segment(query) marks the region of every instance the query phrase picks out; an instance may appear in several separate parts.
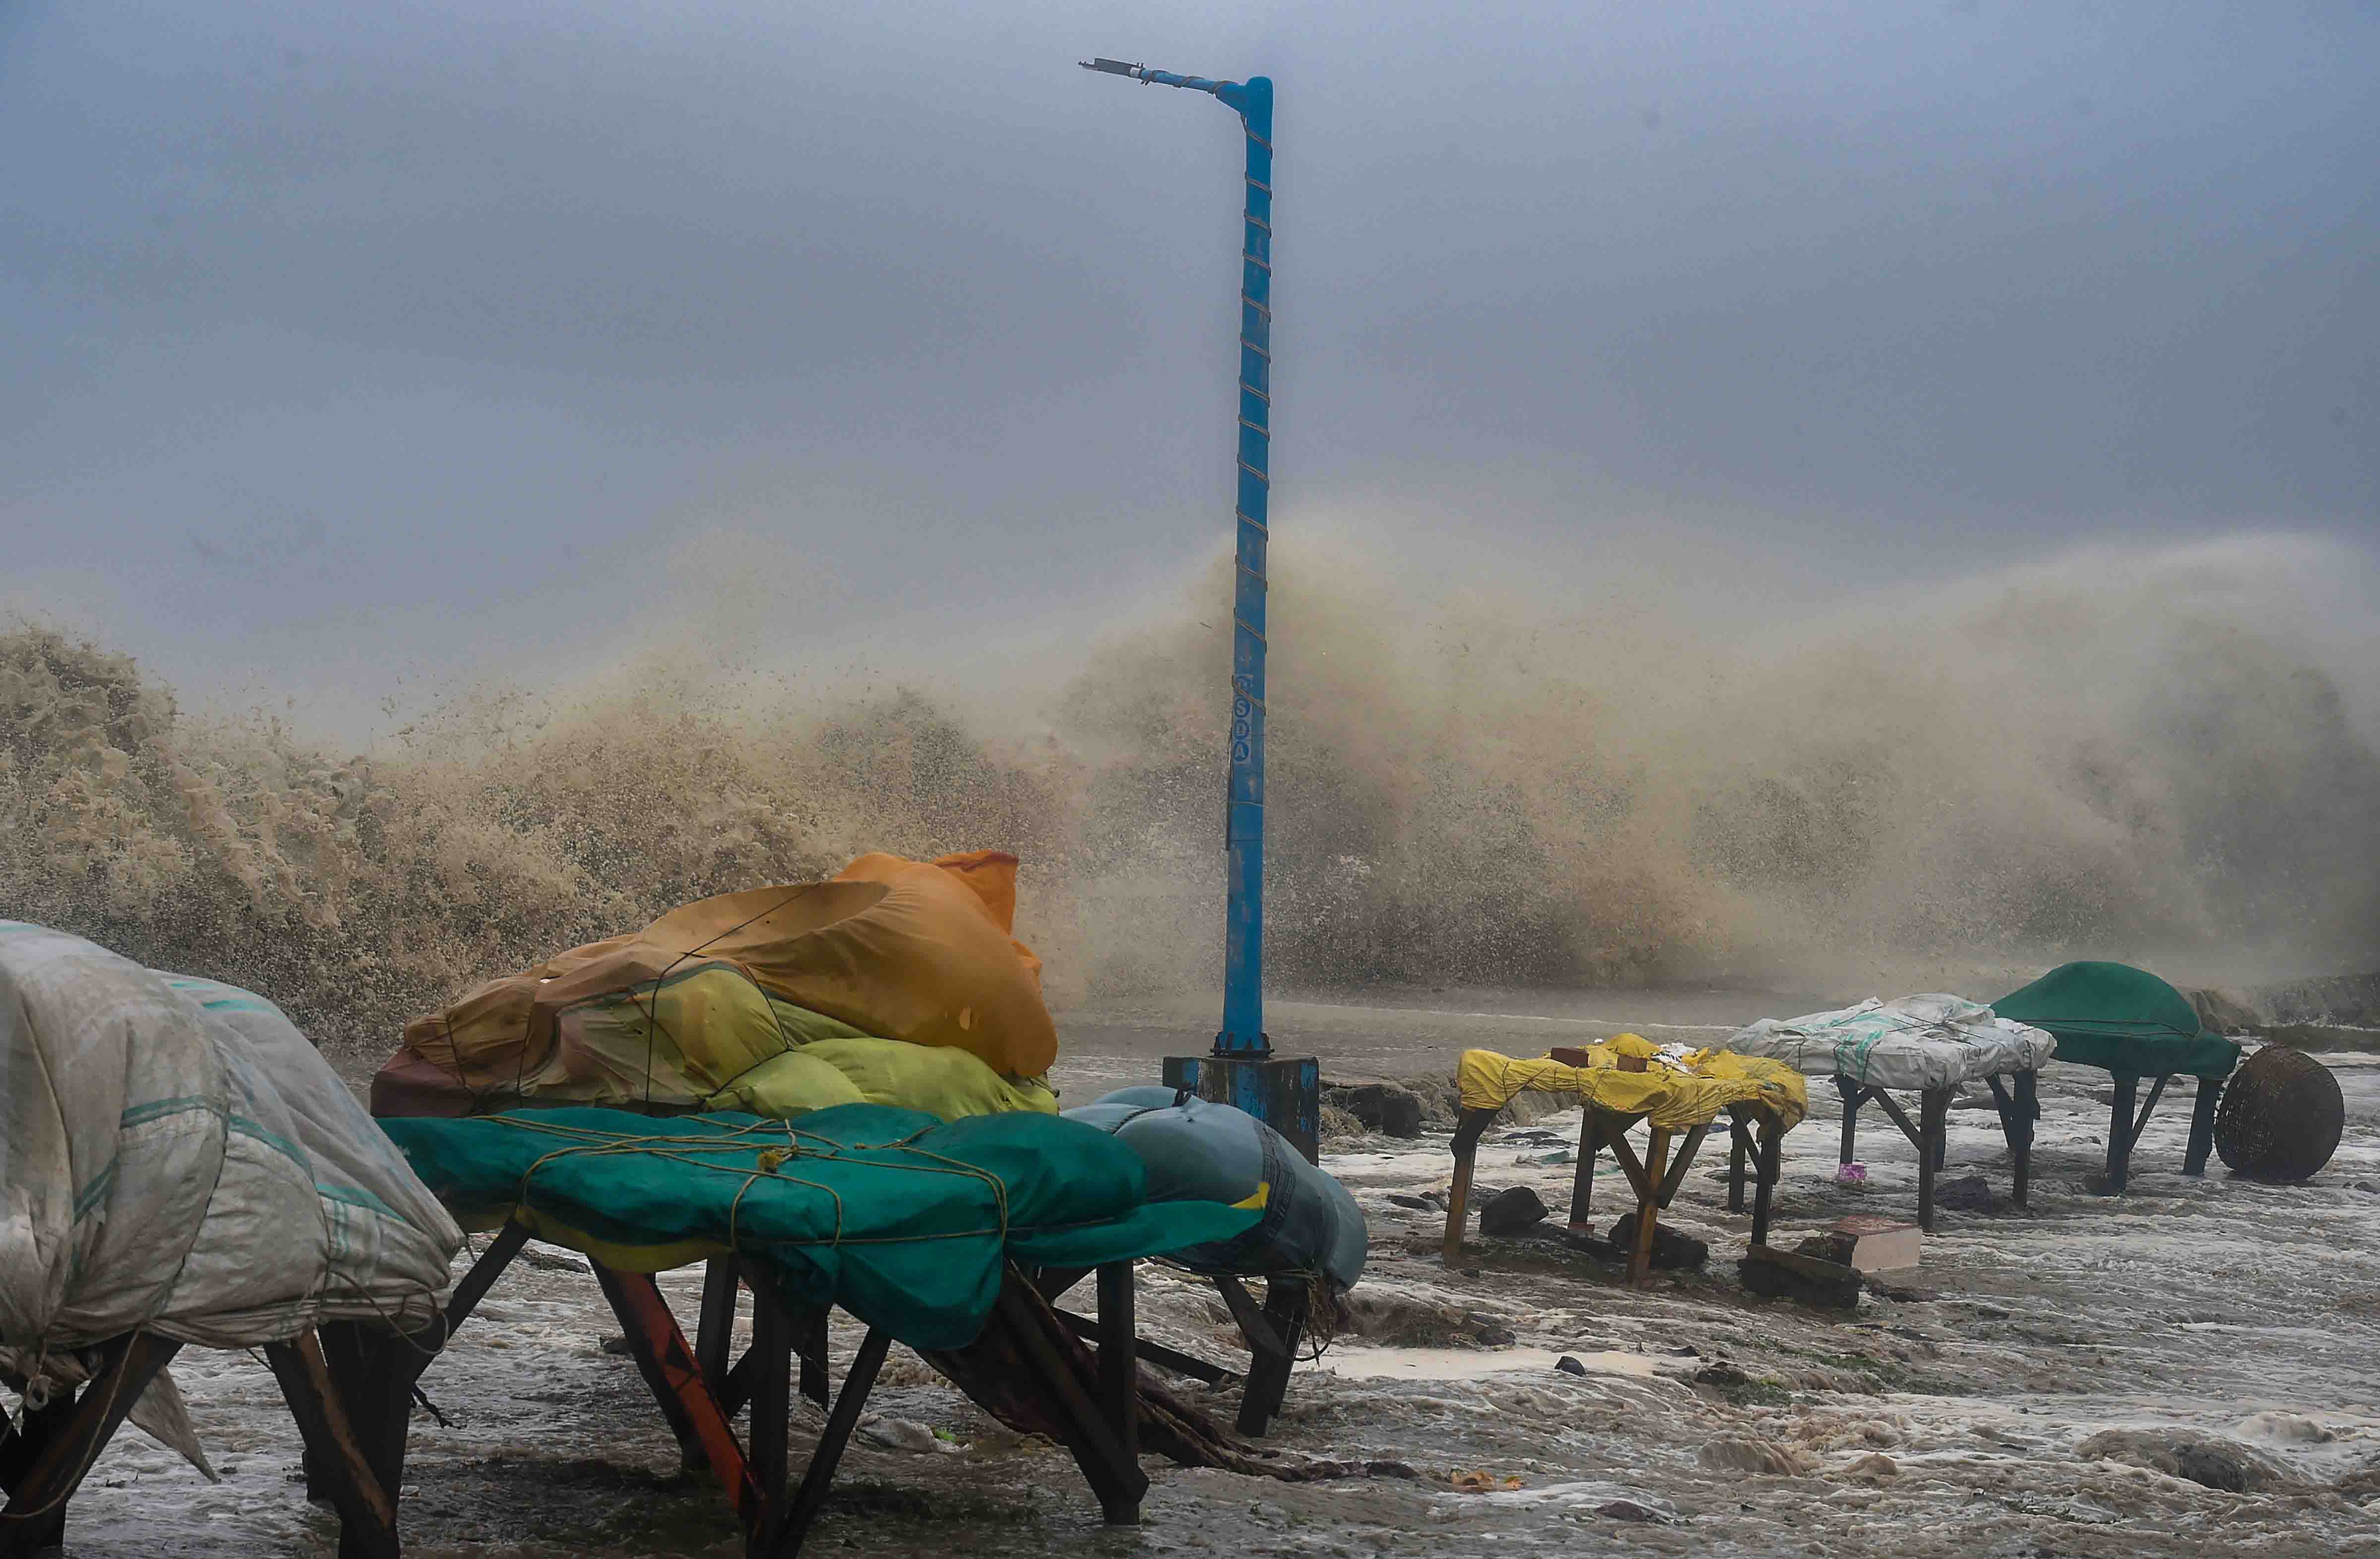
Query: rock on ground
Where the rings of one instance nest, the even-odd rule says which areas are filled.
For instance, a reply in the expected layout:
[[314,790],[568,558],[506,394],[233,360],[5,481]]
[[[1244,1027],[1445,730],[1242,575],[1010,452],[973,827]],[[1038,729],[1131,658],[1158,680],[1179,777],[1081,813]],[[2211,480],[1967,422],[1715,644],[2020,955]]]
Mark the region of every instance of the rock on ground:
[[2189,1428],[2161,1427],[2108,1430],[2084,1439],[2077,1447],[2078,1455],[2086,1460],[2112,1460],[2146,1468],[2226,1492],[2252,1492],[2296,1485],[2301,1480],[2285,1466],[2239,1441]]
[[1504,1189],[1482,1205],[1479,1216],[1480,1232],[1486,1236],[1507,1236],[1526,1230],[1544,1221],[1549,1212],[1536,1191],[1525,1187]]
[[1421,1136],[1425,1115],[1423,1099],[1400,1084],[1384,1082],[1324,1087],[1321,1102],[1354,1116],[1367,1130],[1400,1139],[1413,1139]]

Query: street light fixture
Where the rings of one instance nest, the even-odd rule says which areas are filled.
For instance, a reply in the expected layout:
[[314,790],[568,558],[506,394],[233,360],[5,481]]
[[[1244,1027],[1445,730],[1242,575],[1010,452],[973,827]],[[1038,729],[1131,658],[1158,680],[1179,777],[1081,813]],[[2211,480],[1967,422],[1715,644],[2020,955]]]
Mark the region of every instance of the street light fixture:
[[1261,75],[1238,83],[1183,76],[1103,57],[1079,62],[1085,69],[1210,94],[1240,115],[1245,138],[1237,431],[1236,551],[1230,754],[1225,827],[1227,859],[1226,957],[1222,1024],[1209,1056],[1167,1058],[1165,1082],[1234,1104],[1266,1121],[1313,1158],[1318,1148],[1318,1062],[1276,1059],[1263,1026],[1263,924],[1264,763],[1271,368],[1272,81]]

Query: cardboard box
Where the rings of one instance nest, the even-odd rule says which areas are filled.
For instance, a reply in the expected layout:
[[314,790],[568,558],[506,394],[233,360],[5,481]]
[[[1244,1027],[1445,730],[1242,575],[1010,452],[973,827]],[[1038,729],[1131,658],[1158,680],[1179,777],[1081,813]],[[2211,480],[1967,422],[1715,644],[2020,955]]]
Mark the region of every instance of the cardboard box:
[[1864,1213],[1843,1218],[1829,1227],[1825,1236],[1828,1257],[1864,1273],[1914,1268],[1920,1264],[1922,1237],[1918,1225]]

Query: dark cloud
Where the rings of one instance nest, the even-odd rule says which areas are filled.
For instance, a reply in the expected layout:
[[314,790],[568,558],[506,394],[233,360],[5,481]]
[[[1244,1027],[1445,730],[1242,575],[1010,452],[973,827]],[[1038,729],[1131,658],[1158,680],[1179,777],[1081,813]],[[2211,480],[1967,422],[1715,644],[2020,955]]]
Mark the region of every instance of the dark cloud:
[[[1280,545],[1293,545],[1299,507],[1434,493],[1478,541],[1666,524],[1823,576],[1966,570],[2109,532],[2192,537],[2255,525],[2362,537],[2380,517],[2379,104],[2367,89],[2380,23],[2368,8],[2152,5],[1646,8],[1313,5],[1036,7],[1029,22],[950,4],[882,8],[219,6],[84,0],[0,13],[0,526],[10,533],[13,603],[51,600],[204,682],[212,665],[282,663],[313,622],[370,662],[577,645],[632,616],[658,559],[718,526],[782,550],[790,614],[812,578],[856,597],[996,598],[1022,617],[1148,586],[1218,542],[1226,513],[1238,137],[1212,101],[1082,75],[1071,62],[1094,51],[1280,81]],[[245,563],[288,515],[322,517],[299,562]]]

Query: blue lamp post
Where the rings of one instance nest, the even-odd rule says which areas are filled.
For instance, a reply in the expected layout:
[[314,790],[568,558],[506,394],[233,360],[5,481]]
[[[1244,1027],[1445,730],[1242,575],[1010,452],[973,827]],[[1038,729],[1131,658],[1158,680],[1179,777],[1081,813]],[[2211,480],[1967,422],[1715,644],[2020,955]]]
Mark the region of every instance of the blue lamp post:
[[1165,1082],[1234,1104],[1269,1124],[1312,1158],[1317,1154],[1318,1063],[1275,1058],[1263,1025],[1262,973],[1267,549],[1269,536],[1273,83],[1261,75],[1240,83],[1182,76],[1101,57],[1082,63],[1085,68],[1155,84],[1208,92],[1240,115],[1245,134],[1245,164],[1240,311],[1232,684],[1225,831],[1227,858],[1226,960],[1222,1024],[1209,1056],[1167,1058]]

